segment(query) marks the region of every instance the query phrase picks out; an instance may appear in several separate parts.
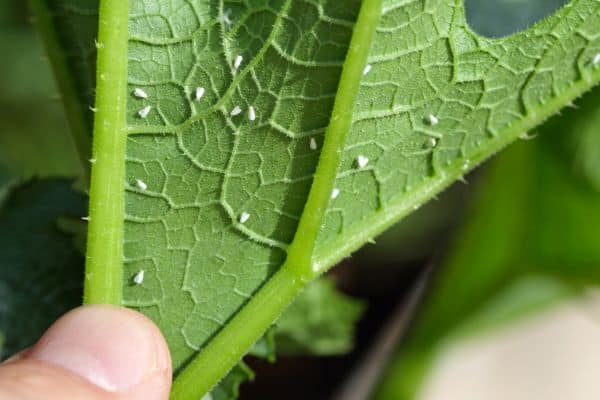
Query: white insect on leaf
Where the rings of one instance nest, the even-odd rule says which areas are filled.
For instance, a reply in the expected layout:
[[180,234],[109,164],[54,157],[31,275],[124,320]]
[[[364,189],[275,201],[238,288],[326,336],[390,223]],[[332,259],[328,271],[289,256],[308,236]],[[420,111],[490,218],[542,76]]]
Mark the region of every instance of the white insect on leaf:
[[356,158],[356,162],[359,168],[365,168],[369,162],[369,158],[363,155],[360,155]]
[[252,106],[250,106],[248,110],[248,117],[250,121],[255,121],[256,119],[256,111],[254,107]]
[[240,106],[236,106],[231,110],[230,115],[232,116],[236,116],[240,114],[241,114],[242,110],[241,110]]
[[140,110],[138,112],[139,117],[143,119],[147,117],[149,114],[152,108],[153,107],[149,106],[150,105],[146,106]]
[[431,148],[433,148],[437,146],[438,140],[435,138],[432,137],[427,140],[427,146]]
[[144,270],[140,270],[135,274],[133,278],[133,282],[137,285],[143,284],[145,272]]
[[317,148],[317,143],[315,139],[316,138],[310,138],[309,147],[312,150],[316,150]]
[[243,56],[241,55],[237,55],[234,60],[233,67],[236,70],[238,70],[241,65],[243,61]]
[[337,188],[334,188],[331,193],[331,199],[335,199],[339,196],[340,192],[341,191]]
[[195,90],[195,101],[197,101],[201,100],[205,93],[205,88],[203,87],[197,87]]
[[363,76],[368,74],[371,70],[372,69],[372,65],[371,64],[367,64],[364,69],[363,72]]
[[146,191],[148,187],[147,184],[143,181],[139,179],[136,179],[136,185],[140,190],[145,191]]
[[80,218],[82,219],[80,220],[87,221],[89,222],[90,221],[90,217],[89,216],[85,216]]
[[438,124],[439,123],[439,119],[434,115],[433,114],[429,114],[429,116],[427,118],[428,121],[431,126],[434,126]]
[[248,221],[249,217],[250,219],[250,215],[249,213],[244,211],[244,212],[241,213],[239,220],[240,223],[243,224]]
[[135,88],[133,92],[133,95],[138,98],[146,99],[148,98],[148,94],[141,88]]
[[522,134],[518,137],[522,140],[528,141],[529,140],[533,140],[537,138],[537,134],[530,134],[526,132]]

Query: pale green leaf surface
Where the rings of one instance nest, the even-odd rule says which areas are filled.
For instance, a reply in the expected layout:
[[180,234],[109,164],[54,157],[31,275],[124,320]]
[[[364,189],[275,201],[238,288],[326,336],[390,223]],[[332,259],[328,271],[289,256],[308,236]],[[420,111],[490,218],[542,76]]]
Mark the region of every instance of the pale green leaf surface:
[[236,400],[239,396],[240,385],[245,382],[254,378],[254,375],[248,366],[241,362],[233,368],[211,392],[203,396],[202,400]]
[[67,0],[28,0],[29,7],[34,17],[32,18],[40,34],[40,38],[44,44],[61,94],[60,98],[65,108],[65,117],[69,124],[72,141],[76,148],[81,167],[80,172],[81,179],[79,186],[87,187],[90,169],[91,141],[94,95],[96,51],[95,40],[98,30],[98,0],[83,0],[75,2]]

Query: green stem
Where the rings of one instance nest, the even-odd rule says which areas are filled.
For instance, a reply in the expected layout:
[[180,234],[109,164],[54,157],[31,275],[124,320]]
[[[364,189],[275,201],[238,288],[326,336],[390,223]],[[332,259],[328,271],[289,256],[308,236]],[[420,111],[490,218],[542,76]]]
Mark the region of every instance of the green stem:
[[325,134],[325,139],[319,161],[314,176],[312,186],[293,241],[288,250],[287,259],[295,261],[288,268],[298,268],[297,273],[308,278],[313,278],[317,275],[313,269],[313,254],[317,237],[320,231],[335,182],[341,155],[341,150],[344,146],[347,134],[351,127],[354,105],[371,43],[380,17],[382,0],[363,0],[357,21],[355,25],[350,43],[347,57],[344,64],[330,122]]
[[126,106],[128,23],[128,0],[101,0],[99,10],[99,25],[97,67],[96,110],[94,125],[93,156],[95,160],[91,174],[86,273],[84,288],[84,303],[97,303],[120,304],[122,295],[124,202],[124,189],[126,138]]
[[339,151],[343,146],[352,122],[352,112],[360,81],[356,76],[361,76],[367,59],[369,49],[381,12],[381,0],[365,0],[362,4],[353,32],[347,56],[343,67],[330,123],[325,135],[325,140],[306,205],[293,241],[289,248],[286,261],[279,270],[209,343],[199,354],[178,376],[173,385],[171,400],[196,400],[202,398],[244,355],[311,279],[315,278],[318,274],[312,267],[312,255],[317,237],[330,199],[340,160]]
[[64,103],[65,113],[71,132],[71,136],[78,153],[82,169],[82,177],[86,188],[89,183],[89,176],[90,172],[89,161],[91,150],[91,134],[85,116],[88,111],[79,99],[77,87],[73,79],[73,74],[68,65],[67,57],[56,32],[51,12],[45,0],[29,0],[29,7],[35,18],[35,22],[49,57],[53,72]]
[[305,283],[287,270],[281,268],[209,343],[176,378],[171,393],[171,399],[182,400],[192,400],[201,399],[241,358],[247,351],[263,334],[273,322],[302,289]]

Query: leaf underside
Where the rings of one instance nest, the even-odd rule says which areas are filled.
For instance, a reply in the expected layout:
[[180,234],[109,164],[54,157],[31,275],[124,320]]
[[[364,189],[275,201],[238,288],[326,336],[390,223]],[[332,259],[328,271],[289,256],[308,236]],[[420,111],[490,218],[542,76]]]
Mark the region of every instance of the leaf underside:
[[0,238],[4,244],[0,252],[0,334],[3,338],[0,342],[0,357],[11,355],[33,344],[55,319],[70,309],[80,304],[81,298],[83,274],[83,257],[73,244],[73,238],[60,230],[57,219],[64,217],[77,222],[85,213],[85,197],[72,189],[70,180],[58,179],[34,180],[10,187],[0,210]]
[[[253,1],[161,0],[132,0],[130,8],[128,130],[126,185],[124,305],[140,309],[159,324],[170,345],[175,368],[180,369],[199,350],[204,347],[282,264],[302,213],[319,157],[328,157],[320,152],[360,1],[356,0],[257,0]],[[591,61],[600,50],[600,0],[574,0],[553,16],[526,31],[501,39],[484,39],[467,28],[461,0],[386,0],[369,56],[370,72],[363,77],[351,127],[344,149],[335,187],[341,192],[329,205],[313,261],[323,269],[334,264],[497,150],[543,120],[597,82],[600,74]],[[132,285],[132,276],[144,269],[144,285]],[[363,169],[356,166],[359,154],[370,160]],[[138,111],[150,105],[148,116],[142,119]],[[143,89],[148,98],[133,95],[135,88]],[[197,87],[206,90],[200,100],[195,99]],[[257,119],[249,120],[249,108],[253,106]],[[243,56],[238,69],[234,66],[237,56]],[[250,216],[243,224],[239,218],[246,213]],[[230,115],[237,106],[241,114]]]
[[[303,209],[320,151],[310,149],[311,138],[321,147],[359,2],[307,1],[206,2],[133,1],[130,14],[129,89],[142,88],[148,95],[147,100],[131,96],[128,102],[129,132],[127,163],[124,302],[150,315],[161,327],[170,344],[175,366],[179,367],[204,346],[282,263]],[[553,17],[523,33],[499,40],[482,39],[466,27],[462,5],[456,1],[388,1],[385,5],[368,60],[373,69],[362,79],[352,127],[343,152],[336,185],[341,194],[331,202],[318,243],[317,255],[334,252],[337,243],[350,242],[361,228],[378,223],[433,181],[469,168],[498,143],[505,143],[519,135],[512,127],[543,112],[546,103],[566,95],[575,82],[592,79],[592,58],[599,50],[600,2],[589,0],[574,1]],[[144,286],[131,285],[130,278],[141,269],[147,271]],[[359,154],[368,157],[369,163],[362,169],[355,164]],[[138,111],[151,105],[149,117],[140,119]],[[195,88],[205,88],[204,97],[195,101]],[[256,121],[247,117],[250,106],[256,110]],[[138,179],[147,184],[146,191],[135,185]],[[251,216],[244,224],[239,221],[243,212]],[[233,66],[238,55],[243,57],[238,69]],[[440,123],[433,125],[428,115],[435,116]],[[241,114],[230,115],[237,106]]]
[[[131,98],[128,103],[130,136],[127,151],[124,303],[137,307],[157,321],[168,338],[175,367],[181,366],[216,333],[282,263],[287,245],[292,239],[309,190],[319,153],[310,148],[311,137],[321,146],[323,131],[327,124],[358,5],[357,1],[348,3],[332,2],[320,4],[302,1],[283,1],[219,4],[215,2],[180,2],[177,8],[167,4],[133,1],[130,15],[129,72],[130,91],[141,87],[148,95],[148,99]],[[132,286],[128,281],[136,272],[146,270],[144,286]],[[147,118],[141,119],[137,112],[148,105],[153,107]],[[205,95],[198,101],[194,100],[196,87],[205,87]],[[256,110],[256,120],[251,121],[247,115],[250,105]],[[238,54],[244,58],[237,70],[232,66]],[[143,192],[135,184],[139,178],[149,187]],[[239,218],[244,212],[251,216],[243,225]],[[237,105],[242,111],[238,116],[229,115]]]

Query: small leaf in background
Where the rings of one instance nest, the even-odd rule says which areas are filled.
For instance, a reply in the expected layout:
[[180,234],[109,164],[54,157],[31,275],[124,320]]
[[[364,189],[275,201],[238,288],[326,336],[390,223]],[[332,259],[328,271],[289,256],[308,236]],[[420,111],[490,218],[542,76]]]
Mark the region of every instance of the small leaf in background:
[[[247,355],[275,362],[275,355],[295,356],[302,355],[328,356],[344,354],[351,351],[354,343],[355,327],[363,312],[365,307],[364,303],[343,294],[336,289],[333,279],[327,278],[321,278],[308,285],[259,342],[257,342]],[[254,380],[254,375],[247,365],[241,361],[219,384],[211,393],[213,400],[228,399],[237,399],[239,387],[243,382]],[[208,396],[203,400],[209,400]]]
[[364,311],[365,306],[362,302],[344,295],[337,291],[331,279],[322,278],[308,285],[307,287],[276,322],[274,332],[278,354],[289,354],[336,355],[345,353],[351,350],[353,346],[355,325]]
[[241,362],[233,368],[213,390],[202,398],[202,400],[234,400],[238,399],[240,385],[245,382],[254,378],[254,375],[248,366]]
[[35,179],[12,188],[0,210],[0,303],[0,329],[5,339],[2,356],[10,355],[32,344],[51,323],[66,311],[81,304],[83,275],[83,257],[73,244],[72,238],[58,229],[57,220],[62,217],[78,218],[85,215],[86,198],[72,189],[72,181],[64,179],[53,179],[41,180]]

